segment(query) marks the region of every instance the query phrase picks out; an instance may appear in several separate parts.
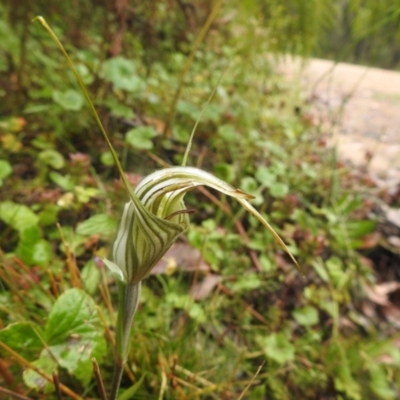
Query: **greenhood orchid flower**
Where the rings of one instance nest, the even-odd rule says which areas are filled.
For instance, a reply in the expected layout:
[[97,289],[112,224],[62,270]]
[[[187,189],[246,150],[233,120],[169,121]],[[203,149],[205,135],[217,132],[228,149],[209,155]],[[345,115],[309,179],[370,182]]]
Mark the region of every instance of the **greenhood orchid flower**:
[[190,190],[203,184],[238,200],[244,208],[261,221],[272,233],[290,255],[287,247],[267,222],[251,205],[247,200],[253,197],[204,171],[193,167],[171,167],[153,173],[142,180],[136,188],[133,198],[125,205],[117,236],[113,248],[113,263],[105,259],[109,267],[120,280],[128,283],[135,284],[143,280],[171,246],[182,232],[186,230],[189,224],[188,212],[185,207],[183,197]]
[[112,400],[116,397],[122,372],[122,366],[127,356],[129,335],[133,318],[139,302],[141,282],[172,245],[180,234],[185,231],[189,224],[188,211],[185,207],[183,200],[185,194],[190,190],[198,186],[207,186],[236,199],[241,205],[261,222],[272,234],[284,248],[301,272],[299,266],[280,237],[262,216],[247,200],[253,197],[206,172],[197,168],[181,166],[162,169],[151,174],[142,180],[134,191],[128,190],[131,199],[125,205],[117,235],[113,247],[113,261],[103,260],[119,281],[119,308],[117,326],[117,360],[111,395]]

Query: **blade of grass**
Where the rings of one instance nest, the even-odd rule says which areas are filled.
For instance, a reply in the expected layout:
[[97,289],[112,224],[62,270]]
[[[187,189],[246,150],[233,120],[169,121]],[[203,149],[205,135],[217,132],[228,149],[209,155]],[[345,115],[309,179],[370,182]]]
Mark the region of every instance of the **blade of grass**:
[[245,394],[249,389],[260,372],[264,364],[264,361],[259,367],[254,375],[251,380],[243,391],[238,399],[239,400],[241,400]]
[[210,95],[207,100],[206,104],[203,107],[196,121],[191,133],[185,152],[182,163],[182,166],[186,166],[187,162],[188,155],[190,151],[195,132],[202,116],[205,110],[209,104],[215,93],[221,81],[223,76],[227,69],[229,65],[228,63],[227,65],[223,70],[219,77],[219,78]]
[[136,197],[123,171],[122,166],[120,162],[117,154],[100,119],[83,81],[73,64],[69,56],[64,47],[48,24],[47,23],[44,18],[40,16],[36,16],[32,21],[39,21],[55,42],[64,56],[75,77],[80,88],[85,97],[94,118],[98,126],[103,137],[106,142],[111,154],[122,181],[131,199],[134,203],[139,202]]
[[176,105],[180,97],[183,87],[185,78],[191,66],[196,52],[202,42],[212,23],[215,19],[224,0],[218,0],[211,12],[197,37],[195,42],[181,72],[179,79],[178,87],[174,95],[163,133],[164,137],[167,134],[174,119],[176,110]]

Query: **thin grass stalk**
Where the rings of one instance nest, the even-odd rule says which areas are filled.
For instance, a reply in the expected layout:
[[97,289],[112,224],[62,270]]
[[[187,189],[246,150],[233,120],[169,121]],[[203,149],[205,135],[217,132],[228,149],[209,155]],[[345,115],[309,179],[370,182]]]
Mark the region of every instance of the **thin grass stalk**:
[[2,393],[15,399],[20,400],[35,400],[15,392],[7,389],[1,386],[0,387],[0,393]]
[[97,113],[93,103],[82,79],[78,73],[76,69],[64,47],[48,24],[42,16],[38,16],[33,19],[34,21],[38,20],[50,35],[57,45],[64,56],[75,77],[80,88],[87,102],[92,114],[107,145],[109,149],[116,167],[120,175],[122,181],[131,199],[135,203],[141,203],[137,199],[123,171],[122,166],[120,162],[117,154],[113,147],[105,129]]
[[199,34],[183,67],[180,75],[179,80],[178,86],[173,98],[170,109],[164,129],[163,136],[167,134],[173,122],[175,115],[176,109],[176,105],[180,97],[186,76],[191,66],[196,52],[200,45],[204,39],[212,23],[217,16],[220,8],[222,6],[223,0],[218,0],[202,28]]
[[62,400],[63,398],[62,393],[60,388],[60,384],[57,372],[55,371],[53,371],[52,375],[53,379],[54,387],[55,385],[55,390],[57,398],[57,400]]
[[100,397],[101,400],[107,400],[107,396],[102,377],[97,361],[94,357],[92,360],[93,369],[95,376],[99,393]]

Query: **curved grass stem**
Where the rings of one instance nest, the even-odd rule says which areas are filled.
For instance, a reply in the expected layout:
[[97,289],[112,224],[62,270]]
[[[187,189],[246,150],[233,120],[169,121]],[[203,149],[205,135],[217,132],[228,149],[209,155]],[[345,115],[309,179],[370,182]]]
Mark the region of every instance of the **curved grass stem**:
[[120,162],[117,154],[100,119],[83,81],[76,69],[64,47],[58,38],[42,16],[36,16],[32,21],[39,21],[55,42],[66,59],[68,65],[71,69],[83,94],[87,102],[95,120],[100,130],[102,135],[105,140],[113,158],[113,160],[122,180],[125,187],[130,197],[134,203],[139,202],[136,197],[123,171],[122,166]]

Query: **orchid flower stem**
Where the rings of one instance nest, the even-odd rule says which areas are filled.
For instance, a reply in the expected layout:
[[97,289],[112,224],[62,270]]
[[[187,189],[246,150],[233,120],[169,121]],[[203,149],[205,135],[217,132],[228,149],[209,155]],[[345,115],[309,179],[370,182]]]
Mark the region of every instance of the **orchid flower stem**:
[[44,18],[40,16],[36,16],[32,21],[39,21],[57,45],[64,56],[66,60],[68,65],[72,71],[83,94],[87,102],[91,112],[99,128],[102,135],[106,142],[112,156],[113,160],[131,200],[135,203],[139,202],[136,197],[125,175],[117,154],[100,119],[83,81],[78,73],[67,52],[62,44],[56,35],[51,28],[47,23]]
[[127,359],[129,344],[130,333],[133,319],[135,313],[140,299],[141,283],[134,284],[119,281],[118,284],[118,313],[116,329],[116,343],[117,343],[115,360],[114,371],[110,395],[110,400],[116,400],[117,398],[125,363]]

